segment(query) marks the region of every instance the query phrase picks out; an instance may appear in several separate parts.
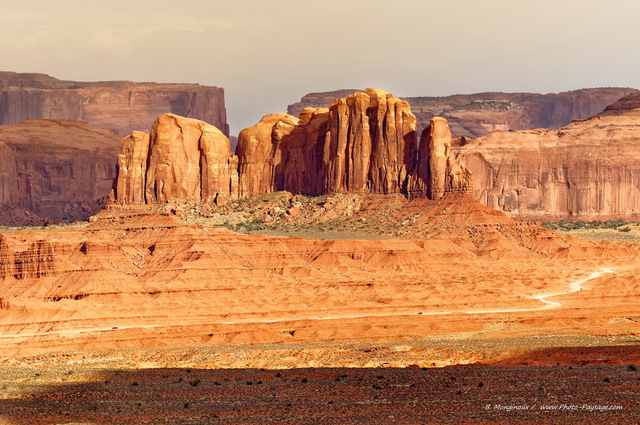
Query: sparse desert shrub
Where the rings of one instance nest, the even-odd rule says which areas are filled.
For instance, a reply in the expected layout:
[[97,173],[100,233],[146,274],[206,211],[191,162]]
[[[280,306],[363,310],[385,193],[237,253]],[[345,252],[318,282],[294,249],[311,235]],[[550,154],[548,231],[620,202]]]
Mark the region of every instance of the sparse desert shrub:
[[200,384],[201,380],[197,379],[194,380],[189,382],[190,385],[193,386],[198,386]]
[[637,367],[634,365],[630,365],[626,368],[630,371],[637,371]]
[[605,222],[604,222],[602,226],[604,228],[615,229],[624,225],[628,224],[626,221],[622,220],[610,220]]
[[631,230],[631,228],[627,226],[626,227],[618,228],[618,231],[623,232],[630,232]]

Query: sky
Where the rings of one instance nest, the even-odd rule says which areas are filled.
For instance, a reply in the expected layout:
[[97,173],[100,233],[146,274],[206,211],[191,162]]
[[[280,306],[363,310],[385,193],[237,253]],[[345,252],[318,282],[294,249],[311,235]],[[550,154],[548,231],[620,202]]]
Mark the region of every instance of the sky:
[[591,0],[401,0],[327,0],[311,2],[282,0],[152,0],[26,0],[18,1],[0,0],[0,71],[45,73],[60,79],[80,81],[126,80],[212,85],[224,88],[231,135],[258,122],[263,115],[286,111],[287,105],[297,102],[304,94],[348,88],[379,87],[398,96],[438,96],[489,91],[550,93],[592,87],[640,87],[640,3],[636,0],[595,1]]

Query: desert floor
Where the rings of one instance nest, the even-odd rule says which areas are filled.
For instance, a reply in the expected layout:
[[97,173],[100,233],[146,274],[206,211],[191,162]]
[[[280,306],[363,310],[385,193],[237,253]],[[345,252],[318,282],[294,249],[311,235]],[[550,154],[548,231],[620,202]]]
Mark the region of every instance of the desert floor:
[[448,203],[403,205],[387,209],[396,222],[407,223],[407,235],[374,240],[309,239],[239,234],[223,228],[186,223],[169,214],[112,211],[85,227],[36,231],[7,231],[0,233],[0,419],[8,424],[117,423],[571,423],[636,423],[640,417],[640,327],[640,250],[637,244],[584,241],[530,224],[518,223],[477,206],[473,211],[456,199]]

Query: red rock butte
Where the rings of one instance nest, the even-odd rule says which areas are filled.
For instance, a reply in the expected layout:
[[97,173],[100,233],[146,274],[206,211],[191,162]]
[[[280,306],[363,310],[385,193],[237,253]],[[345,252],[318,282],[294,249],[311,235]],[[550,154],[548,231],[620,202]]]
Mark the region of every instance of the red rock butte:
[[335,193],[382,194],[400,193],[413,196],[424,196],[434,199],[448,193],[469,191],[471,174],[458,164],[451,155],[451,135],[446,120],[434,118],[418,147],[415,118],[407,103],[382,90],[368,89],[334,101],[329,109],[304,109],[299,119],[283,113],[267,115],[257,124],[240,132],[236,154],[231,154],[229,141],[221,133],[209,142],[202,129],[209,128],[208,132],[214,134],[214,128],[200,121],[184,119],[171,114],[162,115],[154,124],[150,138],[140,133],[135,133],[123,140],[123,151],[119,158],[119,170],[113,199],[119,204],[160,203],[173,199],[207,200],[222,204],[231,199],[284,190],[311,195]]
[[229,134],[223,88],[188,84],[138,83],[128,81],[85,82],[63,81],[44,74],[5,72],[0,72],[0,125],[12,125],[28,119],[48,119],[85,121],[97,127],[111,131],[123,136],[137,130],[147,131],[155,118],[166,111],[207,121],[221,130],[225,135]]

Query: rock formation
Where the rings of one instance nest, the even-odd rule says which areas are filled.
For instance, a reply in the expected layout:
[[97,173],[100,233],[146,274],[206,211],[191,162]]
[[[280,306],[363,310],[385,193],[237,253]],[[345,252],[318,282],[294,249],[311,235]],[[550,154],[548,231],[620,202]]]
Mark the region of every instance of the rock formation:
[[[415,123],[408,104],[382,90],[368,89],[334,101],[330,108],[304,109],[299,119],[287,114],[273,114],[263,117],[259,123],[242,131],[238,139],[237,156],[231,156],[228,140],[221,135],[206,148],[202,143],[215,133],[214,128],[202,122],[165,113],[154,125],[150,140],[145,134],[135,132],[123,140],[114,198],[119,203],[161,203],[173,198],[223,202],[236,196],[247,197],[269,192],[284,191],[314,195],[334,193],[384,194],[407,193],[411,183],[414,196],[442,196],[444,192],[467,191],[469,176],[453,160],[448,153],[452,138],[444,119],[434,120],[432,137],[426,137],[418,157]],[[203,161],[203,154],[210,166],[208,170],[198,165]],[[423,174],[413,176],[417,166]],[[435,178],[439,183],[428,182],[431,177]],[[432,173],[430,167],[439,167]]]
[[258,194],[283,190],[283,172],[282,153],[284,140],[288,138],[300,120],[287,114],[271,114],[262,118],[260,122],[255,125],[240,132],[236,152],[239,161],[240,189],[240,196],[247,197]]
[[81,122],[46,120],[28,120],[18,125],[0,126],[0,207],[3,211],[0,224],[33,224],[51,220],[82,220],[99,211],[106,200],[116,172],[115,162],[118,152],[118,139],[117,135]]
[[136,131],[122,141],[122,151],[118,158],[119,170],[113,195],[114,201],[121,204],[156,203],[163,203],[173,199],[191,199],[222,204],[238,195],[237,157],[231,154],[229,140],[219,129],[202,121],[182,117],[172,114],[163,114],[153,124],[151,136]]
[[[417,119],[417,129],[425,128],[433,116],[440,116],[447,119],[454,137],[479,137],[496,130],[522,130],[540,128],[557,128],[568,124],[575,119],[584,119],[599,113],[607,106],[615,102],[622,97],[638,90],[625,88],[599,88],[597,89],[584,89],[567,92],[546,94],[524,93],[483,93],[467,95],[458,95],[443,97],[406,97],[402,99],[408,102]],[[288,114],[297,115],[306,107],[320,107],[327,106],[337,97],[342,97],[355,90],[339,90],[334,92],[312,93],[303,97],[300,102],[289,106]]]
[[405,189],[407,177],[413,170],[415,163],[415,154],[417,142],[415,117],[407,103],[382,90],[368,89],[363,92],[359,92],[333,102],[329,112],[329,133],[325,161],[327,165],[327,175],[324,189],[325,193],[338,192],[366,193],[398,193]]
[[103,82],[80,82],[62,81],[43,74],[22,74],[10,72],[0,72],[0,124],[5,125],[16,124],[24,120],[41,118],[86,121],[98,127],[124,135],[136,130],[148,131],[150,123],[162,113],[169,112],[206,121],[220,129],[227,136],[229,131],[227,123],[223,89],[195,84],[175,84],[137,83],[125,81]]
[[258,124],[240,133],[237,152],[240,166],[241,196],[247,196],[272,191],[285,190],[315,195],[323,193],[398,193],[406,189],[407,178],[415,166],[416,138],[415,119],[407,103],[381,90],[368,89],[334,101],[329,109],[321,108],[308,108],[303,110],[299,119],[287,114],[268,115]]
[[409,192],[412,197],[427,197],[431,199],[441,198],[445,193],[460,192],[468,192],[471,187],[471,173],[465,168],[460,166],[451,153],[452,137],[446,118],[436,117],[431,119],[430,125],[423,131],[419,147],[417,165],[415,172],[411,180]]
[[607,112],[587,120],[578,121],[557,130],[544,129],[518,132],[498,131],[477,139],[456,149],[456,154],[473,174],[473,197],[488,206],[503,211],[511,216],[540,219],[545,218],[563,218],[567,216],[593,218],[640,214],[640,160],[636,154],[640,140],[640,109],[633,109],[628,98],[619,105],[610,107]]

